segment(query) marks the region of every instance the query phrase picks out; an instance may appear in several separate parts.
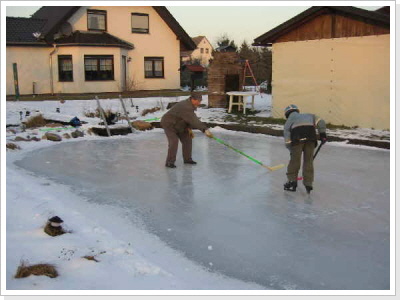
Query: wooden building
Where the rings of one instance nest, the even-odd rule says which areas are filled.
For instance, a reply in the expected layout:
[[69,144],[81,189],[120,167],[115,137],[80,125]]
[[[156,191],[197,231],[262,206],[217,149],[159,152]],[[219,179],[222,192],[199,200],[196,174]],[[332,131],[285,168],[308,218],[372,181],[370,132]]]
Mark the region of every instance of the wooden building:
[[283,109],[290,104],[295,104],[299,106],[301,112],[308,112],[317,114],[328,122],[337,125],[356,126],[364,128],[390,129],[390,7],[385,7],[375,11],[370,11],[353,7],[312,7],[255,39],[253,45],[272,47],[273,55],[272,93],[273,99],[273,117],[283,118]]

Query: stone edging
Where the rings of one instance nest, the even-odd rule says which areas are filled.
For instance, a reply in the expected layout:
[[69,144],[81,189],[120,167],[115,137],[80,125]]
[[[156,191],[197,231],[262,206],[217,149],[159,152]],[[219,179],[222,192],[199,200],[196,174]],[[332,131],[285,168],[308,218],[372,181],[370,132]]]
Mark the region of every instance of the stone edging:
[[[254,133],[263,134],[280,137],[283,136],[283,130],[278,130],[260,126],[253,126],[234,124],[204,123],[210,128],[218,126],[225,129],[234,131]],[[342,138],[334,136],[328,136],[329,141],[345,141],[349,144],[370,146],[385,149],[390,149],[390,141],[380,141],[370,140],[356,139]],[[130,133],[130,128],[128,127],[126,128],[110,129],[112,135],[122,135]],[[97,127],[92,129],[95,134],[102,136],[107,136],[106,129]],[[156,128],[161,128],[160,122],[151,122],[152,126]]]

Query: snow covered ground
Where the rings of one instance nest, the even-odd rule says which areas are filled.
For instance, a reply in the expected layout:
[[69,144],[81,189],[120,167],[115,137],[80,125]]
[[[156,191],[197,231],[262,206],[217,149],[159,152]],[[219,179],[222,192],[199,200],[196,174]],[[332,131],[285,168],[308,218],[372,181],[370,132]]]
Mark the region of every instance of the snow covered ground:
[[[15,124],[16,125],[27,119],[25,116],[27,111],[32,115],[40,113],[44,115],[47,119],[54,119],[67,122],[76,116],[81,120],[88,123],[87,127],[97,124],[102,120],[95,118],[88,118],[84,114],[96,112],[97,104],[95,100],[68,100],[63,103],[56,101],[29,101],[7,102],[6,124],[9,125]],[[138,98],[128,98],[123,100],[130,117],[139,120],[143,120],[159,118],[164,114],[168,103],[180,101],[187,98],[186,96],[181,96],[177,97],[160,97]],[[327,130],[328,136],[337,136],[352,139],[390,140],[390,132],[383,130],[376,130],[365,128],[351,129]],[[224,108],[214,108],[208,109],[208,96],[204,94],[202,103],[206,108],[199,107],[196,113],[203,122],[208,122],[225,124],[234,123],[226,121],[228,114]],[[254,109],[258,112],[255,117],[270,117],[272,108],[271,103],[271,95],[265,94],[255,96]],[[100,100],[102,106],[105,111],[110,110],[114,112],[118,112],[123,116],[124,112],[119,99],[109,99],[105,100]],[[254,125],[261,126],[267,126],[273,129],[283,130],[283,126],[275,124],[260,124],[253,121]],[[159,106],[160,110],[141,116],[142,112],[147,109],[155,108]],[[115,126],[127,126],[126,121],[120,120]],[[246,107],[251,108],[250,103]],[[58,109],[61,113],[56,113]]]
[[[161,129],[108,138],[91,135],[58,143],[47,141],[15,142],[23,149],[16,151],[7,151],[6,172],[7,210],[2,206],[2,220],[7,222],[7,256],[2,255],[3,294],[43,294],[43,290],[51,290],[51,294],[85,293],[92,294],[96,290],[106,294],[118,289],[128,294],[139,294],[150,290],[154,294],[176,294],[176,290],[186,290],[198,294],[216,294],[230,289],[234,294],[247,293],[269,294],[271,289],[317,290],[323,294],[323,290],[379,289],[382,295],[389,291],[389,206],[390,194],[389,151],[340,143],[329,143],[321,153],[317,167],[322,179],[316,182],[317,189],[310,200],[303,192],[288,195],[280,189],[284,179],[284,170],[270,173],[252,162],[195,131],[194,152],[199,161],[199,166],[190,167],[177,163],[178,170],[165,170],[163,163],[167,144]],[[248,228],[258,227],[263,218],[266,226],[264,233],[286,247],[280,251],[269,245],[276,252],[257,254],[283,262],[287,256],[291,259],[287,267],[272,270],[264,281],[257,280],[260,270],[253,264],[258,258],[248,259],[252,253],[236,236],[229,237],[229,222]],[[47,117],[54,115],[67,121],[76,116],[89,123],[81,127],[84,131],[100,119],[85,118],[84,113],[96,110],[96,101],[69,100],[62,104],[56,101],[28,102],[7,102],[6,124],[19,124],[26,111],[43,113]],[[280,138],[230,132],[216,127],[213,132],[247,153],[269,165],[286,162],[288,156]],[[336,270],[350,258],[348,276],[365,273],[352,284],[346,281],[346,276],[335,280],[329,272],[313,273],[313,268],[303,266],[307,274],[301,279],[302,264],[307,262],[308,251],[317,252],[330,262],[326,265]],[[140,112],[147,108],[166,107],[168,103],[184,98],[153,98],[124,100],[130,115],[139,119],[149,119],[162,116],[163,110],[141,117]],[[43,276],[17,279],[13,277],[21,260],[29,264],[46,263],[55,264],[61,276],[53,279]],[[42,231],[47,219],[58,214],[65,222],[64,227],[72,232],[58,237],[50,237]],[[247,280],[222,259],[224,251],[241,258],[237,266],[246,267],[250,275]],[[226,110],[199,108],[197,113],[204,122],[222,120]],[[256,108],[262,116],[269,116],[271,99],[265,95],[256,99]],[[38,129],[21,132],[7,132],[6,138],[9,142],[17,135],[26,137],[44,134]],[[101,100],[104,109],[121,110],[119,99]],[[292,253],[289,249],[307,245],[307,241],[311,243],[311,249]],[[190,245],[189,228],[198,234],[192,240],[204,242]],[[246,187],[247,197],[237,197],[240,186]],[[306,235],[304,239],[294,237],[310,230],[316,235]],[[99,262],[83,259],[88,255],[96,256]],[[192,200],[196,214],[188,206],[187,200]],[[224,230],[215,230],[210,224],[221,225]],[[297,261],[292,258],[296,253],[305,256]],[[125,203],[120,199],[132,196],[132,202]],[[376,170],[375,178],[367,175],[371,169]],[[219,214],[227,223],[217,223]],[[202,227],[193,229],[195,219]],[[346,151],[345,162],[338,162]],[[340,251],[344,251],[346,258],[341,260]],[[207,230],[213,238],[207,242]],[[337,248],[343,238],[346,245]],[[210,222],[205,218],[211,209]],[[326,238],[328,245],[318,244]],[[177,201],[170,207],[164,207],[172,201]],[[222,234],[219,246],[216,237]],[[253,216],[258,223],[251,224]],[[126,124],[121,120],[116,126]],[[287,232],[280,232],[285,225]],[[242,237],[249,233],[243,230]],[[289,233],[296,233],[291,239]],[[382,136],[385,132],[375,132]]]

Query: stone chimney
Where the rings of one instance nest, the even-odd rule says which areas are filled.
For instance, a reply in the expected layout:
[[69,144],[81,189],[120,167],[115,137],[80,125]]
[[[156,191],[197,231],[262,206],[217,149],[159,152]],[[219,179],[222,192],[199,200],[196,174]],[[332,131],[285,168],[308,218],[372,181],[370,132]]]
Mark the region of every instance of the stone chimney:
[[234,91],[242,91],[243,73],[243,64],[242,64],[238,53],[234,52],[214,52],[213,59],[208,69],[208,99],[209,107],[224,108],[228,107],[228,97],[225,92]]

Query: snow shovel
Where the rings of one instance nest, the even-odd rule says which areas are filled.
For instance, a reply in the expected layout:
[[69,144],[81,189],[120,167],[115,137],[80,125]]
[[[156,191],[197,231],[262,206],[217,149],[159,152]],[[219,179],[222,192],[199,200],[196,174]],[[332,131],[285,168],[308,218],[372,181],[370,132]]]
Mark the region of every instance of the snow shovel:
[[282,164],[270,167],[265,165],[261,162],[248,155],[237,149],[224,142],[224,141],[215,137],[213,137],[213,139],[229,148],[242,155],[246,157],[256,163],[268,169],[268,170],[273,171],[283,168],[286,165]]

